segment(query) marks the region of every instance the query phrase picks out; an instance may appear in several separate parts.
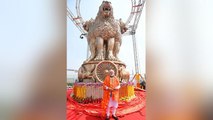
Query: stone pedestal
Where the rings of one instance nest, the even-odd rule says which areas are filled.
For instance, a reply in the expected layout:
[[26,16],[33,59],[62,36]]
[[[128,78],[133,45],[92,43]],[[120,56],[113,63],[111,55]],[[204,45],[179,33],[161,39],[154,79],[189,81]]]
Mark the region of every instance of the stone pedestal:
[[115,75],[121,80],[129,80],[129,73],[126,69],[126,65],[122,62],[118,61],[111,61],[106,60],[102,61],[90,61],[82,64],[78,71],[78,77],[79,81],[88,82],[102,82],[104,80],[106,73],[107,70],[113,69],[115,71]]

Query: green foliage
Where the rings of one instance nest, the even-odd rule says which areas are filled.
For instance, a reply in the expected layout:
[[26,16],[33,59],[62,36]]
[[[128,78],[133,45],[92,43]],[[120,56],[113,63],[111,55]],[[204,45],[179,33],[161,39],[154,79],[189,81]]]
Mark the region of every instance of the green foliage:
[[68,86],[73,86],[73,83],[67,83]]

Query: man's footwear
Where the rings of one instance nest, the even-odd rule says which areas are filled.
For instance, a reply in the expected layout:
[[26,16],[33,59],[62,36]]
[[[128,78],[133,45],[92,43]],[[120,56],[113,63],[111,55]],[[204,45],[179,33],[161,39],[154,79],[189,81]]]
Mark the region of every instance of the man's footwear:
[[113,120],[118,120],[118,117],[113,115],[111,116],[115,119]]
[[109,120],[110,119],[109,116],[106,116],[105,120]]

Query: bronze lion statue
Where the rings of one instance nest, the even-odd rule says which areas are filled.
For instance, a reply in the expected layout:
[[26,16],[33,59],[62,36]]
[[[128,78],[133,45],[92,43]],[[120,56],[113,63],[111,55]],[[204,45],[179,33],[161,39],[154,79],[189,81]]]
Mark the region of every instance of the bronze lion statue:
[[124,22],[123,23],[121,19],[118,20],[114,19],[113,12],[113,8],[110,1],[103,1],[99,8],[99,10],[95,19],[90,19],[88,22],[87,20],[83,26],[83,28],[88,32],[87,37],[88,43],[90,50],[91,55],[90,56],[85,62],[87,62],[93,60],[97,61],[108,60],[118,61],[118,55],[122,41],[121,38],[122,38],[122,34],[127,31],[127,28]]

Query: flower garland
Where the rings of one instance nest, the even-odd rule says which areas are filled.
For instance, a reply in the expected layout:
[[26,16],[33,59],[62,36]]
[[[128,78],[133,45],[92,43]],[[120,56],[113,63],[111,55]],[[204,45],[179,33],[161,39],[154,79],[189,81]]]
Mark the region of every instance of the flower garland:
[[125,83],[121,84],[121,88],[119,92],[121,93],[120,96],[120,100],[124,101],[128,101],[134,98],[135,97],[134,90],[134,83],[132,82],[127,82],[129,83]]
[[[101,83],[75,83],[73,89],[73,96],[72,96],[77,102],[86,104],[89,103],[100,103],[102,101],[103,93],[103,84]],[[121,83],[121,88],[119,90],[119,96],[120,100],[122,100],[126,101],[130,100],[135,97],[134,90],[134,83],[130,82],[126,83]]]

